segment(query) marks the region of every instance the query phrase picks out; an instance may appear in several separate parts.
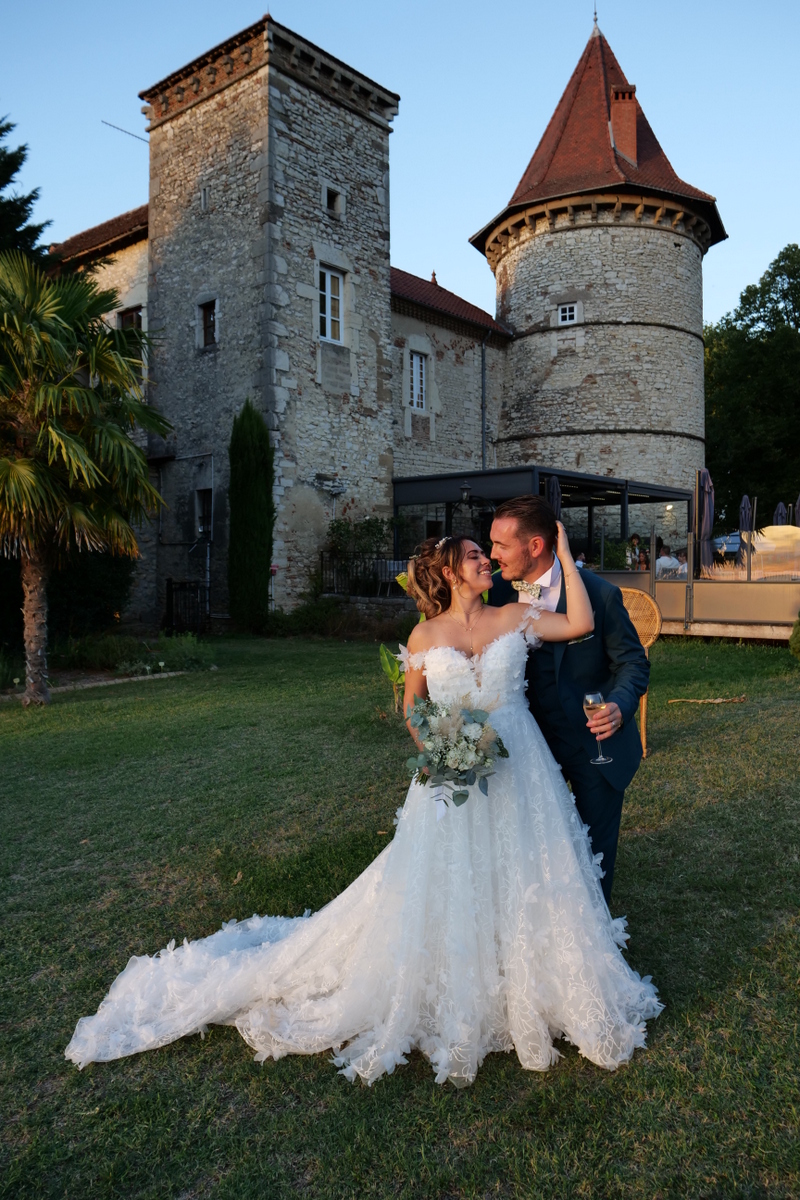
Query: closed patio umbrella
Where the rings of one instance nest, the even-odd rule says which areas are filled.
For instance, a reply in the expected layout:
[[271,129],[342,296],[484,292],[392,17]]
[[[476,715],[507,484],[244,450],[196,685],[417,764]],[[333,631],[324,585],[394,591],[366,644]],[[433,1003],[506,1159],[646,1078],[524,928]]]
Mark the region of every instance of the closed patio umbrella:
[[740,535],[739,550],[737,556],[737,564],[742,565],[746,562],[747,550],[747,538],[742,535],[752,533],[752,528],[753,512],[749,497],[746,493],[740,502],[739,515],[739,531]]
[[795,507],[795,520],[794,522],[796,526],[800,526],[800,495],[799,493]]
[[557,476],[551,475],[548,480],[547,487],[547,500],[554,512],[557,519],[561,520],[562,502],[562,495],[559,481]]
[[704,467],[698,474],[698,530],[699,554],[701,570],[710,570],[713,564],[713,548],[712,535],[714,519],[714,488],[710,473]]
[[773,517],[773,525],[787,525],[787,510],[783,501],[780,501],[775,510]]

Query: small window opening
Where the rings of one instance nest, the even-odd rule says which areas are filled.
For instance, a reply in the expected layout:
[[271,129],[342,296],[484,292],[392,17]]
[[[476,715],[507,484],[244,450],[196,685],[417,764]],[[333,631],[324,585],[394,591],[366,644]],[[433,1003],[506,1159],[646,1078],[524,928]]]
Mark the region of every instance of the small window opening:
[[410,394],[409,403],[411,407],[417,411],[425,411],[426,405],[426,355],[416,352],[410,352]]
[[212,512],[212,490],[209,488],[196,490],[197,514],[197,526],[198,536],[205,540],[211,540]]
[[122,311],[119,315],[119,328],[124,329],[132,328],[138,330],[142,330],[142,306],[137,306]]
[[343,277],[340,273],[321,267],[319,274],[319,325],[320,337],[325,340],[338,343],[342,343],[342,319],[341,308],[343,289]]
[[575,304],[564,304],[559,306],[558,319],[558,323],[562,325],[576,323],[577,317]]
[[202,325],[202,346],[205,348],[216,344],[216,301],[213,300],[201,305],[200,309]]
[[326,203],[327,211],[332,214],[341,214],[341,194],[332,188],[327,188],[326,197]]
[[200,203],[201,211],[205,212],[209,210],[210,204],[210,188],[207,186],[202,186],[200,194]]

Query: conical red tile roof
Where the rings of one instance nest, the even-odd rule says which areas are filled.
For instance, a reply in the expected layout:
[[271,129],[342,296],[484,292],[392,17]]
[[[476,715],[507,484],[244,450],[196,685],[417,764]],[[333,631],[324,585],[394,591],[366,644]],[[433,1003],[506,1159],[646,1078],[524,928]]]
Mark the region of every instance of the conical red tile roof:
[[470,241],[482,250],[488,233],[514,209],[583,193],[600,191],[657,192],[690,202],[708,221],[712,235],[712,244],[726,237],[713,197],[677,177],[636,98],[636,163],[615,149],[610,126],[612,88],[631,88],[605,37],[596,26],[535,152],[505,210]]

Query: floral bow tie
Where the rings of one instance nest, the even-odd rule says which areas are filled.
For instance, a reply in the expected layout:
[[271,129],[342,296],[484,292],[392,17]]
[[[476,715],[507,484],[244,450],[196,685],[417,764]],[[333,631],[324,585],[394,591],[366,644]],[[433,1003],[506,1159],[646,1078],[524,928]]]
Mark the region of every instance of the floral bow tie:
[[519,592],[529,595],[536,600],[540,599],[542,589],[540,583],[531,583],[521,580],[513,580],[512,585],[513,589]]

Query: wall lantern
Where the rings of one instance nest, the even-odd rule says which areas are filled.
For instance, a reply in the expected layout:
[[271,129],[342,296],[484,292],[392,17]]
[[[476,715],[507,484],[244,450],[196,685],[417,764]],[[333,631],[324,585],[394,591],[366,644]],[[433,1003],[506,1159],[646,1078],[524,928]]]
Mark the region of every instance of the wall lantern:
[[469,504],[472,489],[470,484],[465,480],[462,484],[460,490],[462,504]]

